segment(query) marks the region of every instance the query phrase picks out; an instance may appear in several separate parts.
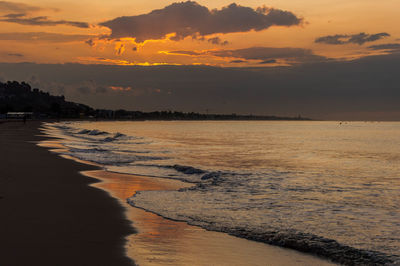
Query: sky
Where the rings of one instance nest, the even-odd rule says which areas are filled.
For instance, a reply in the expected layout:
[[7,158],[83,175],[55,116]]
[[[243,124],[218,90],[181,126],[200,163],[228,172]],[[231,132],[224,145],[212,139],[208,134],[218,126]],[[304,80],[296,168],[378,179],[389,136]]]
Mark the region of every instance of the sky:
[[0,1],[0,80],[23,80],[50,92],[64,95],[70,100],[85,103],[97,108],[122,108],[130,110],[171,110],[205,112],[281,115],[300,115],[323,119],[399,120],[400,108],[394,103],[398,100],[399,81],[395,68],[399,66],[400,38],[399,18],[400,1],[396,0],[302,0],[192,1],[181,2],[157,0],[149,1],[125,0],[72,0],[68,1],[48,0]]

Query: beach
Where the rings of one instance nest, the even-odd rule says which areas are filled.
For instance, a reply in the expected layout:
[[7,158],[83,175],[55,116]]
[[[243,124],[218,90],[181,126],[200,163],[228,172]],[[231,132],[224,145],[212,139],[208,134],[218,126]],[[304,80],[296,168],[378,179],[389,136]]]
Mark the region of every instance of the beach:
[[[3,214],[0,223],[2,239],[0,246],[2,253],[0,260],[0,265],[132,265],[134,260],[140,265],[286,265],[290,264],[305,265],[331,265],[328,261],[295,251],[267,245],[235,237],[222,233],[209,231],[181,222],[172,221],[138,208],[130,207],[126,202],[126,198],[141,190],[173,190],[182,187],[183,183],[178,181],[119,174],[103,171],[95,166],[63,158],[47,149],[60,148],[55,140],[40,136],[39,122],[30,122],[25,125],[21,123],[1,123],[1,175],[0,206]],[[46,148],[37,146],[39,140]]]
[[80,171],[97,169],[96,167],[77,163],[73,161],[64,159],[52,153],[45,148],[36,146],[37,142],[45,138],[37,136],[41,133],[38,128],[41,123],[29,121],[25,124],[18,122],[0,124],[0,208],[1,212],[0,225],[0,265],[132,265],[133,261],[126,257],[124,250],[125,237],[134,232],[130,222],[124,216],[122,206],[106,192],[89,186],[97,180],[79,174]]
[[[296,251],[236,237],[220,232],[209,231],[196,226],[191,226],[184,222],[170,220],[139,208],[129,207],[125,211],[128,219],[132,221],[137,232],[127,237],[126,251],[128,256],[132,258],[140,265],[158,266],[163,265],[199,265],[203,266],[210,265],[228,266],[237,265],[252,265],[256,266],[271,265],[277,266],[292,265],[304,266],[309,265],[336,265],[327,260]],[[126,199],[139,191],[156,191],[177,190],[183,187],[190,187],[191,185],[174,180],[134,175],[119,174],[100,170],[83,172],[85,174],[104,181],[93,185],[107,191],[113,196],[120,200],[121,204],[126,204]]]

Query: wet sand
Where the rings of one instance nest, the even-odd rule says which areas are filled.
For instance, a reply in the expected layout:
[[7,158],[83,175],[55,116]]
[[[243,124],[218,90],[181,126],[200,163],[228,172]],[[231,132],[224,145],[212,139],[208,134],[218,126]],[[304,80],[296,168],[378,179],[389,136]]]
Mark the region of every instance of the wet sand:
[[36,142],[46,138],[38,137],[40,122],[29,121],[25,125],[21,122],[0,123],[0,265],[132,265],[133,263],[124,253],[125,237],[134,232],[130,222],[125,218],[123,207],[105,191],[89,186],[98,180],[79,174],[80,171],[95,170],[97,167],[82,164],[56,156],[45,148],[36,146]]
[[126,215],[132,222],[139,233],[128,236],[127,241],[127,255],[132,258],[140,265],[249,265],[335,265],[328,261],[303,253],[231,236],[223,233],[208,231],[195,226],[191,226],[186,223],[169,220],[141,209],[132,207],[126,203],[126,199],[138,191],[151,190],[175,190],[190,184],[167,179],[130,175],[113,173],[101,171],[85,171],[85,175],[97,178],[104,181],[93,185],[107,191],[114,197],[119,199],[121,203],[126,205]]

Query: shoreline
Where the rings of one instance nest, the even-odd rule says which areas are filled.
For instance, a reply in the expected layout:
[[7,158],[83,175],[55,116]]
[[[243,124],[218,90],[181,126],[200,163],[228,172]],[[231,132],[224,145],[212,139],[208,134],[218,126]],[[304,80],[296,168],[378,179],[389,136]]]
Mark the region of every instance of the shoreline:
[[43,136],[39,129],[42,123],[38,121],[29,121],[25,124],[21,123],[0,123],[0,145],[1,149],[0,158],[1,163],[0,174],[0,207],[2,214],[0,221],[1,248],[0,265],[135,265],[125,254],[126,236],[135,232],[130,222],[124,215],[124,208],[106,192],[90,185],[100,181],[80,174],[79,172],[99,169],[98,167],[79,163],[57,156],[46,148],[35,145],[40,141],[52,139]]
[[154,190],[176,190],[183,187],[189,187],[193,184],[175,180],[109,172],[104,170],[95,170],[82,173],[103,181],[92,185],[106,191],[119,200],[121,204],[126,204],[126,215],[133,223],[138,232],[127,237],[126,253],[140,265],[261,265],[301,265],[338,265],[323,258],[289,249],[273,246],[267,244],[233,236],[226,233],[207,230],[197,226],[191,225],[183,221],[178,221],[164,217],[139,207],[128,205],[126,199],[139,191]]
[[[211,231],[188,223],[167,218],[142,208],[129,205],[126,200],[138,191],[155,190],[177,190],[183,187],[190,187],[194,184],[171,179],[119,173],[102,170],[89,170],[81,173],[101,181],[90,185],[106,191],[123,206],[125,215],[133,223],[137,233],[127,236],[126,249],[126,254],[140,265],[249,265],[299,265],[337,265],[324,258],[290,249],[270,245],[235,236],[222,232]],[[54,152],[59,154],[66,149],[62,144],[55,140],[41,142],[41,146],[48,147]],[[81,163],[92,165],[96,164],[65,155],[60,156]],[[173,236],[168,232],[174,232]],[[186,250],[185,253],[179,250]],[[188,245],[191,249],[187,250]]]

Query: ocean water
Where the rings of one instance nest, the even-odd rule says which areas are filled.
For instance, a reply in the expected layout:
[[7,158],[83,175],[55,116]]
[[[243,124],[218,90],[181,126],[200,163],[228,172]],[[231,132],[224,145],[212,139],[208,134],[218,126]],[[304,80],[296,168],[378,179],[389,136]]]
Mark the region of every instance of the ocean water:
[[126,200],[132,205],[145,209],[171,219],[183,221],[211,230],[226,232],[237,236],[312,253],[346,264],[385,264],[400,263],[400,123],[390,122],[353,122],[271,121],[138,121],[134,122],[68,122],[45,124],[44,131],[53,136],[57,136],[68,149],[65,154],[102,165],[108,171],[176,179],[192,183],[192,187],[175,191],[143,191]]

